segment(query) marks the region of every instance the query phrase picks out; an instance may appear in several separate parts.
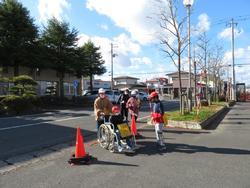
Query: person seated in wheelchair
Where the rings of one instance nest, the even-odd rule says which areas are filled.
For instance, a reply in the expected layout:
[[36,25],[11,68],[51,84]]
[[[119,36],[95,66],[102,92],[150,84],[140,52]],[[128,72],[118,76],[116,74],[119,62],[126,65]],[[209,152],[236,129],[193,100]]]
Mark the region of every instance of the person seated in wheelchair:
[[112,107],[112,113],[110,117],[110,121],[115,127],[115,129],[118,129],[117,125],[123,123],[124,123],[123,118],[123,116],[121,115],[119,106],[115,105]]
[[[127,145],[127,149],[131,149],[131,144],[128,138],[129,137],[133,135],[131,133],[129,127],[127,124],[127,121],[124,121],[124,119],[120,112],[120,107],[115,105],[115,106],[112,107],[112,115],[110,117],[110,121],[114,126],[114,132],[116,132],[118,136],[118,143],[121,147],[122,143],[124,146],[125,144]],[[126,139],[126,142],[123,141],[123,139]]]

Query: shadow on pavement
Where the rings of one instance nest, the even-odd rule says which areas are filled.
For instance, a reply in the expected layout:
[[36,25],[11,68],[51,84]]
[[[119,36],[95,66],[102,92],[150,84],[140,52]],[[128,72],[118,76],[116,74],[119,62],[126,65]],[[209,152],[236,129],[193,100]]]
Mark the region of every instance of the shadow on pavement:
[[233,122],[222,122],[221,124],[227,125],[225,124],[231,125],[235,125],[244,124],[249,125],[249,121],[247,122],[235,121],[231,121]]
[[115,162],[103,161],[97,160],[95,161],[94,161],[90,164],[95,164],[99,165],[97,164],[104,165],[108,165],[121,166],[125,166],[138,167],[139,165],[130,164],[124,163],[119,163]]
[[169,153],[174,152],[185,153],[190,154],[198,152],[206,152],[220,154],[228,154],[233,155],[231,154],[240,155],[250,155],[250,150],[237,149],[231,148],[211,148],[204,146],[200,146],[184,144],[176,144],[170,143],[168,144],[167,145],[167,150]]
[[204,146],[200,146],[184,144],[180,144],[168,143],[166,145],[166,149],[161,149],[156,146],[156,142],[150,141],[140,141],[138,142],[137,143],[137,147],[134,153],[131,153],[127,154],[128,156],[143,155],[162,155],[166,153],[170,153],[174,152],[190,154],[201,152],[212,153],[220,154],[239,155],[250,155],[250,150],[237,149],[231,148],[211,148]]
[[245,120],[249,121],[250,119],[250,118],[241,117],[237,118],[239,117],[236,118],[232,117],[233,118],[229,117],[231,118],[225,118],[228,120]]
[[210,124],[203,129],[205,130],[214,130],[218,127],[221,122],[225,117],[230,110],[230,108],[227,108],[221,115],[214,119],[215,120],[210,123],[212,124]]
[[143,155],[164,155],[162,154],[167,153],[167,149],[162,149],[158,147],[157,146],[155,140],[154,142],[152,141],[138,141],[137,144],[135,151],[136,152],[130,153],[124,153],[128,156]]
[[[166,129],[162,131],[168,133],[183,134],[207,134],[211,133],[209,131],[199,130],[192,130],[176,129]],[[155,129],[153,128],[147,128],[143,129],[138,129],[139,132],[155,132]]]
[[241,114],[237,113],[230,113],[230,116],[240,116],[238,115],[245,116],[243,115],[248,116],[250,115],[246,113],[247,114],[239,113]]

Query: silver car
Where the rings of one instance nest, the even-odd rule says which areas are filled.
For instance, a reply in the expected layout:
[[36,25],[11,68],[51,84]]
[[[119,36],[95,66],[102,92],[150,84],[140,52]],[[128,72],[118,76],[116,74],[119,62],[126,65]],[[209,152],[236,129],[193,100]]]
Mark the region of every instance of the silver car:
[[148,93],[144,92],[140,92],[139,91],[138,96],[141,101],[147,101],[149,96]]

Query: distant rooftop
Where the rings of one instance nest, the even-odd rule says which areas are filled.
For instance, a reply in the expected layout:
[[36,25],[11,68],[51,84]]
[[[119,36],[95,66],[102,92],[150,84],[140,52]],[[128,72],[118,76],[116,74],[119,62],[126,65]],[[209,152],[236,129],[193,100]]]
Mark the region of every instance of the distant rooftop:
[[132,77],[128,76],[118,76],[120,77],[115,77],[114,80],[121,79],[132,79],[139,80],[139,78]]

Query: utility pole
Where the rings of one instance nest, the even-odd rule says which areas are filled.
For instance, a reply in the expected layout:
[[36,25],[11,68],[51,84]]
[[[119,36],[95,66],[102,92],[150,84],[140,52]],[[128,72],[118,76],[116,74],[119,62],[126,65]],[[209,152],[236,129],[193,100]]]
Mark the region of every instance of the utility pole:
[[114,58],[113,49],[113,43],[111,43],[111,90],[113,90],[113,56]]
[[188,99],[189,107],[189,112],[193,111],[192,110],[192,91],[191,76],[191,50],[190,35],[190,29],[191,31],[190,24],[190,10],[191,6],[189,7],[188,8],[188,53],[189,69],[189,86],[188,95],[189,101]]
[[232,56],[232,66],[231,64],[232,68],[232,85],[231,98],[229,99],[233,100],[236,100],[236,88],[235,73],[235,62],[234,47],[234,27],[238,25],[237,24],[232,17],[230,24],[229,24],[231,28],[232,39],[231,40]]
[[237,25],[237,23],[235,23],[233,17],[231,21],[232,35],[232,62],[233,74],[233,78],[232,82],[233,80],[232,86],[233,84],[232,89],[232,100],[236,100],[236,89],[235,74],[235,67],[234,52],[234,25]]

